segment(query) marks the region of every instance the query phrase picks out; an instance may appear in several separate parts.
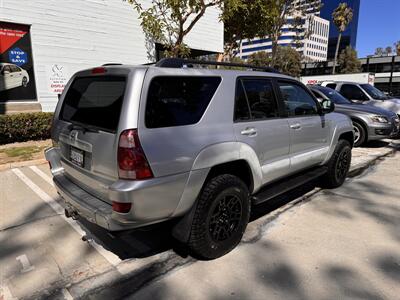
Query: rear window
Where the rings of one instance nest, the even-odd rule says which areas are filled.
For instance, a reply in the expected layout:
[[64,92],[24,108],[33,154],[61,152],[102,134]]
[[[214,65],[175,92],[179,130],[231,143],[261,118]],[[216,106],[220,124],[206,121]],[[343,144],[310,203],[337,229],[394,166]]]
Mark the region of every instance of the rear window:
[[99,76],[97,77],[84,77],[76,78],[67,92],[60,115],[62,120],[93,126],[108,131],[116,132],[118,125],[125,88],[126,78],[118,76]]
[[154,128],[178,126],[194,124],[200,120],[217,89],[221,81],[221,77],[195,77],[180,76],[176,77],[157,77],[153,79],[150,85],[146,108],[145,119],[146,127],[150,128]]

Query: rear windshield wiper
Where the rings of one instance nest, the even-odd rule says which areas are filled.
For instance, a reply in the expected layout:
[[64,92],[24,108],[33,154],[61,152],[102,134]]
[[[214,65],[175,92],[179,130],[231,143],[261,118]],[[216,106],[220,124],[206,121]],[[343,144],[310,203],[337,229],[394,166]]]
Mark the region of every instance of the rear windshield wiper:
[[98,129],[90,126],[83,126],[79,124],[73,123],[69,125],[68,125],[67,129],[70,130],[79,130],[83,132],[83,133],[87,132],[91,132],[98,133],[99,131]]

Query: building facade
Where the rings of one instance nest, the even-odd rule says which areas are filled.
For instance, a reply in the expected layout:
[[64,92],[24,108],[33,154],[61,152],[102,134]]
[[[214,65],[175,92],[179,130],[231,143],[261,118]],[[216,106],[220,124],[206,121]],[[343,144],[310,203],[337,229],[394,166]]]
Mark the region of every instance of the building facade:
[[[343,33],[339,50],[339,53],[348,46],[351,46],[354,50],[356,47],[358,26],[360,6],[360,0],[322,0],[322,6],[320,14],[321,17],[328,20],[332,22],[332,14],[339,4],[344,2],[348,4],[348,6],[352,8],[353,12],[353,17],[352,21],[344,33]],[[328,59],[334,58],[337,43],[338,39],[339,33],[336,27],[333,23],[331,23],[330,31],[329,35],[328,54]]]
[[[294,21],[294,17],[289,17],[287,24],[283,26],[281,34],[278,41],[278,45],[291,47],[297,50],[302,56],[304,61],[323,61],[327,59],[329,25],[329,21],[316,16],[311,15],[304,18],[303,25],[299,28],[293,25]],[[247,59],[251,54],[261,51],[269,53],[272,52],[272,42],[270,38],[266,37],[267,38],[260,38],[242,41],[238,52],[238,56],[243,59]]]
[[[28,1],[0,0],[0,73],[0,114],[12,110],[17,106],[36,110],[53,111],[57,102],[58,96],[69,79],[76,71],[108,63],[141,64],[155,60],[157,47],[151,42],[147,40],[141,28],[137,12],[127,2],[120,0],[75,0],[65,1],[43,0]],[[184,42],[198,54],[218,53],[223,52],[223,25],[219,20],[219,9],[209,8],[204,16],[196,25]],[[14,77],[19,77],[18,82]]]

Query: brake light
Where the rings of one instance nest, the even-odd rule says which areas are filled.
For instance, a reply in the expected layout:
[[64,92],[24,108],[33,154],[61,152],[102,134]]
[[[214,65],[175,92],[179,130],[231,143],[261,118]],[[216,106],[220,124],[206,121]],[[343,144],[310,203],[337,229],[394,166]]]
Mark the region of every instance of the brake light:
[[106,73],[106,68],[102,67],[95,67],[97,68],[92,69],[92,74],[102,74]]
[[128,179],[132,180],[139,179],[145,179],[152,178],[153,174],[146,158],[143,150],[140,144],[137,129],[130,129],[122,132],[119,139],[118,154],[119,178],[124,179]]
[[131,209],[132,204],[131,203],[127,203],[115,202],[113,200],[112,205],[112,210],[119,213],[128,213]]

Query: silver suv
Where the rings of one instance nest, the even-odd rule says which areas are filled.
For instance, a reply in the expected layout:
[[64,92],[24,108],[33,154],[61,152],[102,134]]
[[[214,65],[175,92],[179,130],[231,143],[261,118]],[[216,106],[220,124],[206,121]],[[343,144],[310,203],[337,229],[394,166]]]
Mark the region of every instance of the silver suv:
[[129,66],[125,65],[107,65],[79,72],[70,80],[56,108],[52,130],[53,147],[46,152],[58,192],[65,201],[66,215],[75,218],[80,216],[111,231],[130,229],[176,218],[172,236],[187,245],[193,255],[206,259],[218,258],[233,249],[240,241],[249,220],[251,207],[317,177],[321,177],[325,186],[332,188],[340,186],[344,181],[350,165],[353,142],[353,125],[346,115],[331,113],[335,106],[326,99],[321,105],[307,88],[296,80],[267,68],[257,71],[242,71],[204,68],[204,64],[223,65],[227,63],[208,63],[175,59],[165,59],[154,65]]

